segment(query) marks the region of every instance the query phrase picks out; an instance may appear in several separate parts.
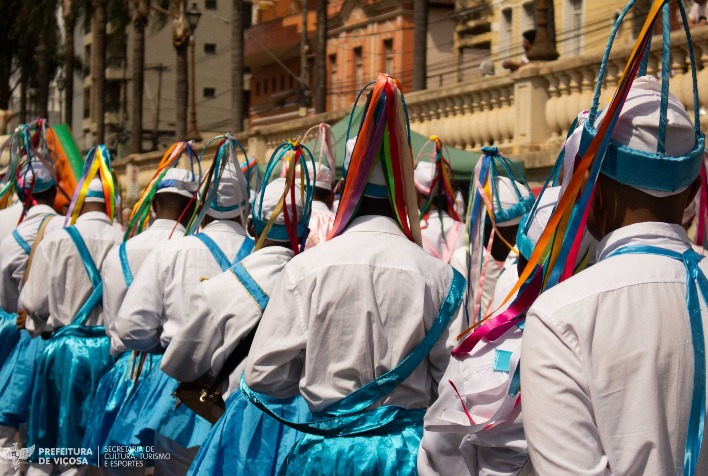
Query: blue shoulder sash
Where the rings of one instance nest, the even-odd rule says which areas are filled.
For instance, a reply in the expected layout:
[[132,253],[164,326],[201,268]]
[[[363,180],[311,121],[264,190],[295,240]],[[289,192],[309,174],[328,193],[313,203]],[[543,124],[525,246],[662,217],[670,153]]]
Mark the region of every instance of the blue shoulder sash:
[[130,269],[129,264],[128,258],[126,250],[126,241],[123,241],[119,247],[119,257],[122,271],[125,283],[128,288],[132,285],[134,277]]
[[83,239],[77,229],[73,226],[64,229],[71,238],[79,253],[91,283],[93,287],[93,291],[72,320],[70,325],[62,328],[84,326],[85,322],[96,305],[101,303],[103,292],[103,283],[98,270]]
[[250,254],[255,244],[251,238],[246,237],[235,257],[233,263],[231,263],[225,254],[211,237],[204,233],[199,233],[192,236],[199,239],[208,249],[219,265],[222,271],[227,271],[231,266]]
[[706,408],[706,364],[704,335],[698,290],[704,302],[708,303],[708,280],[697,264],[705,257],[690,248],[682,253],[658,247],[639,245],[630,245],[616,250],[607,257],[629,254],[649,254],[667,257],[684,263],[687,274],[687,286],[686,301],[688,310],[694,358],[693,390],[685,445],[684,462],[684,475],[694,475],[697,464],[702,442],[704,429]]
[[241,262],[238,262],[230,268],[230,269],[234,275],[253,299],[260,309],[261,313],[263,313],[269,301],[269,297],[251,275]]
[[431,328],[423,339],[397,366],[345,397],[329,406],[312,421],[300,423],[287,420],[279,416],[269,408],[269,403],[272,399],[251,390],[242,377],[241,390],[250,401],[267,414],[285,424],[302,432],[330,437],[363,434],[377,429],[419,425],[427,409],[405,409],[394,406],[383,406],[370,410],[366,410],[387,395],[409,377],[412,373],[426,358],[450,322],[460,305],[464,294],[466,282],[460,273],[453,269],[453,277],[446,297]]
[[[17,243],[25,252],[28,256],[31,252],[32,247],[21,235],[16,229],[11,232],[13,237]],[[40,230],[45,221],[56,215],[49,213],[44,216],[44,217],[41,221],[38,230]]]

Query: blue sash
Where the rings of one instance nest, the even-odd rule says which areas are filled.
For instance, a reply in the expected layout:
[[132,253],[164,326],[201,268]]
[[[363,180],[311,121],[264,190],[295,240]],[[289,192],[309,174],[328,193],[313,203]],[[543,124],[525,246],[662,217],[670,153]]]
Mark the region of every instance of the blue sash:
[[269,297],[260,286],[253,278],[246,268],[239,262],[238,262],[230,268],[230,269],[234,275],[253,299],[260,309],[262,315],[269,301]]
[[199,239],[208,249],[219,265],[222,271],[227,271],[231,266],[250,254],[254,247],[255,243],[251,238],[246,237],[235,257],[232,264],[227,257],[214,240],[204,233],[199,233],[192,236]]
[[[83,326],[88,318],[92,310],[102,301],[103,289],[103,283],[98,270],[83,239],[77,229],[73,226],[64,229],[66,230],[74,243],[78,251],[93,287],[93,291],[72,320],[70,325],[64,327],[55,332],[54,337],[69,327]],[[95,326],[99,327],[101,332],[105,335],[104,326]]]
[[686,301],[688,310],[694,356],[693,392],[690,410],[684,457],[684,475],[694,475],[698,460],[702,442],[705,421],[706,403],[706,368],[704,336],[698,289],[704,301],[708,304],[708,280],[697,264],[705,257],[689,248],[683,253],[652,246],[635,245],[619,248],[607,257],[629,254],[647,254],[667,257],[682,262],[686,268],[687,276],[687,286]]
[[329,406],[312,421],[300,423],[287,420],[274,413],[268,406],[264,398],[249,388],[242,376],[241,383],[241,390],[252,403],[269,415],[282,423],[305,433],[329,437],[361,435],[385,428],[390,429],[400,429],[414,425],[420,425],[427,409],[406,409],[391,405],[379,407],[372,410],[366,410],[387,395],[407,379],[418,366],[425,360],[448,325],[459,307],[465,291],[466,282],[462,275],[453,269],[453,277],[446,297],[431,328],[421,342],[394,368],[378,377],[347,396]]
[[12,231],[12,235],[18,244],[25,252],[25,253],[29,255],[31,251],[31,246],[27,241],[23,239],[17,230],[18,229],[16,229]]
[[122,270],[125,282],[129,289],[133,282],[133,275],[130,269],[126,249],[126,241],[123,241],[119,247],[119,257]]

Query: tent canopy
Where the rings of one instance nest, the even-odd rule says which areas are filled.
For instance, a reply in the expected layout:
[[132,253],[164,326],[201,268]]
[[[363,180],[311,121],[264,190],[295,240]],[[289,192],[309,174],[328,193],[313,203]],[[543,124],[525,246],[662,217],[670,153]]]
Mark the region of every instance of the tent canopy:
[[[482,154],[464,150],[445,145],[443,154],[452,167],[455,181],[464,183],[469,182],[477,162]],[[333,125],[332,130],[336,144],[336,178],[340,179],[342,174],[347,136],[347,131],[352,113]],[[414,160],[418,154],[429,138],[412,130],[410,134]],[[353,112],[351,123],[350,139],[357,135],[363,112],[363,106],[359,106]],[[310,135],[310,139],[304,145],[316,156],[315,145],[315,136]],[[522,174],[525,175],[525,169],[523,161],[512,160]],[[428,145],[426,153],[432,152],[432,145]],[[265,164],[261,164],[261,171],[265,171]],[[444,134],[440,134],[440,138],[445,142]],[[281,167],[275,167],[279,171]]]

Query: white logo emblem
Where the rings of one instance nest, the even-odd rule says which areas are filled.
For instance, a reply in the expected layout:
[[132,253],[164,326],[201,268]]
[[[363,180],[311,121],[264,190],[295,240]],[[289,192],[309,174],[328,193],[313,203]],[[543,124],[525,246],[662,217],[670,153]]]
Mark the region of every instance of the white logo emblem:
[[14,468],[12,469],[18,470],[20,466],[20,462],[28,460],[33,454],[35,449],[35,445],[28,448],[18,448],[18,443],[13,443],[13,448],[0,448],[0,459],[10,462],[8,463]]

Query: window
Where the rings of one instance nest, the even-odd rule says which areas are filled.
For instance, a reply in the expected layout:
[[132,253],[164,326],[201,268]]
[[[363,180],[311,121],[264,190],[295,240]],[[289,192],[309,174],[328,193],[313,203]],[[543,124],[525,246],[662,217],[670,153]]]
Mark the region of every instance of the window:
[[264,94],[268,94],[269,93],[269,89],[268,88],[269,84],[268,80],[264,80],[263,82],[264,88]]
[[337,70],[336,55],[329,55],[330,75],[330,84],[328,85],[328,89],[330,93],[331,102],[330,109],[335,110],[338,108],[337,95],[330,92],[334,91],[338,87],[337,82]]
[[90,114],[91,110],[90,106],[91,104],[91,89],[89,88],[85,88],[83,92],[83,118],[86,119],[90,118]]
[[271,78],[271,88],[272,92],[275,92],[276,90],[276,81],[277,81],[276,77],[272,77],[274,78]]
[[294,88],[294,80],[293,76],[290,76],[289,79],[289,88],[292,89]]
[[217,8],[217,1],[215,0],[205,0],[205,9],[210,10],[216,10]]
[[286,76],[282,75],[280,77],[280,88],[281,90],[285,90],[285,77]]
[[357,47],[353,49],[354,57],[354,73],[355,79],[356,89],[359,90],[363,87],[363,66],[362,47]]
[[204,53],[207,54],[211,55],[216,53],[216,44],[212,43],[205,43],[204,46]]
[[208,98],[214,98],[216,93],[215,92],[215,88],[208,87],[204,87],[206,88],[203,88],[203,96],[205,99]]
[[393,70],[394,66],[393,47],[393,39],[388,39],[383,42],[384,56],[384,72],[392,76],[394,72]]
[[508,58],[512,56],[512,44],[513,40],[512,36],[513,32],[513,22],[512,9],[509,8],[502,11],[500,30],[500,56],[503,58]]
[[563,37],[568,39],[563,42],[562,53],[569,55],[578,55],[583,53],[583,0],[565,0],[564,9],[564,28]]
[[521,16],[521,31],[522,33],[529,30],[535,29],[535,10],[533,2],[527,2],[522,5]]
[[261,92],[260,91],[260,85],[261,85],[260,81],[256,81],[255,86],[256,86],[256,90],[255,92],[256,96],[260,96]]

